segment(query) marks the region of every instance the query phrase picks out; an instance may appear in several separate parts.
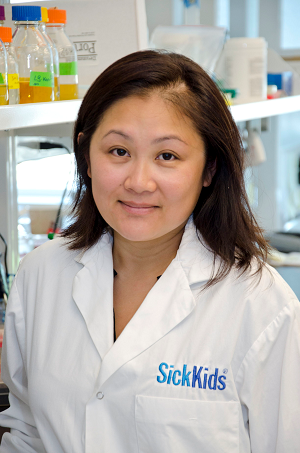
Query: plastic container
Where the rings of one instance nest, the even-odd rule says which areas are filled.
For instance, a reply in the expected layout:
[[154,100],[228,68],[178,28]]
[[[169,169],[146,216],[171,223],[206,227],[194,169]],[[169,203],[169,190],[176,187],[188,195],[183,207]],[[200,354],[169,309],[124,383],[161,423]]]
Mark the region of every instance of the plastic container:
[[0,105],[8,105],[9,101],[8,94],[7,73],[7,54],[5,46],[1,39],[0,40]]
[[60,100],[60,96],[59,75],[59,56],[58,51],[55,44],[54,43],[48,35],[46,29],[46,24],[48,21],[48,12],[46,7],[41,7],[41,20],[39,28],[45,40],[46,40],[50,47],[52,52],[53,59],[54,81],[54,96],[56,101]]
[[267,43],[264,38],[232,38],[225,43],[224,50],[224,55],[225,77],[226,88],[235,89],[239,90],[239,95],[233,103],[246,103],[259,101],[267,99]]
[[53,58],[50,46],[45,40],[39,29],[39,23],[41,20],[41,8],[37,6],[12,6],[12,18],[15,22],[16,28],[15,32],[13,36],[12,47],[15,54],[19,68],[20,84],[20,104],[26,103],[49,102],[54,100],[54,83]]
[[66,16],[66,10],[62,10],[54,8],[48,8],[48,16],[49,20],[46,26],[46,29],[48,34],[56,46],[59,54],[59,72],[60,94],[60,99],[65,100],[78,99],[78,80],[77,57],[76,49],[65,32]]
[[284,71],[280,73],[268,73],[267,76],[267,80],[268,86],[271,85],[276,85],[278,90],[282,90],[285,94],[285,95],[290,96],[293,94],[293,75],[292,71]]
[[7,55],[7,74],[9,97],[9,105],[14,105],[19,103],[19,71],[18,66],[14,52],[10,45],[12,41],[12,29],[9,27],[0,27],[0,38],[3,42],[5,46]]
[[196,62],[211,75],[213,73],[217,61],[223,48],[226,33],[226,29],[224,27],[196,26],[163,26],[159,25],[154,30],[151,37],[150,47],[159,49],[163,49],[182,54],[190,58]]

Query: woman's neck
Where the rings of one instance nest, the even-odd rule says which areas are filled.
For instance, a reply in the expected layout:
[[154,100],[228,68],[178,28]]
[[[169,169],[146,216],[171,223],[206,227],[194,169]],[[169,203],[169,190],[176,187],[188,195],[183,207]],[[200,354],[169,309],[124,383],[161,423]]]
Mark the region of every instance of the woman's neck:
[[125,274],[129,276],[134,275],[136,276],[145,274],[158,276],[162,274],[176,255],[184,230],[185,225],[182,225],[164,236],[150,241],[142,242],[129,241],[114,231],[113,261],[114,267],[118,274]]

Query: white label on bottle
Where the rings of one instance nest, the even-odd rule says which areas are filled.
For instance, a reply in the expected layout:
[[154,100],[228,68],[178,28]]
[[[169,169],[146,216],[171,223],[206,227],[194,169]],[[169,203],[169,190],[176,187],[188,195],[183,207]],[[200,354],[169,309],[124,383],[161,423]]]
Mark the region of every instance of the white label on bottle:
[[59,77],[59,81],[60,85],[78,84],[78,75],[60,75]]

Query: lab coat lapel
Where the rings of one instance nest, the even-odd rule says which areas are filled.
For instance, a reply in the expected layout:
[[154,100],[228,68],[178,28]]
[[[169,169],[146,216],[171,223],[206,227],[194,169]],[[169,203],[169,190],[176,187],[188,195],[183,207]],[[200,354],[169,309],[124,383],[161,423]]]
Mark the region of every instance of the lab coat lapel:
[[189,221],[184,233],[181,244],[176,257],[148,294],[140,307],[103,360],[99,378],[99,385],[103,385],[106,380],[123,365],[150,347],[175,327],[192,312],[196,304],[190,285],[196,283],[206,282],[210,277],[212,268],[211,260],[207,260],[208,252],[200,243],[194,225]]
[[82,269],[76,275],[73,282],[73,298],[85,321],[90,335],[102,359],[113,344],[113,272],[112,249],[112,238],[109,234],[105,234],[95,246],[75,258],[77,262],[83,265]]
[[185,318],[193,309],[195,305],[195,301],[185,276],[178,262],[172,262],[161,278],[157,282],[148,294],[140,307],[123,331],[111,349],[104,358],[100,372],[100,380],[99,384],[101,385],[118,369],[123,365],[147,349],[165,335]]

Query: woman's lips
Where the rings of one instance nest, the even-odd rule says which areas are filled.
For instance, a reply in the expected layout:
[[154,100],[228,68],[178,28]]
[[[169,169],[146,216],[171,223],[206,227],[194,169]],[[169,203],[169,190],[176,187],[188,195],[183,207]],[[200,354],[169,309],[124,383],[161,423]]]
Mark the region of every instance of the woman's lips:
[[126,212],[139,215],[148,214],[154,211],[158,206],[151,205],[147,203],[142,203],[130,202],[132,201],[127,202],[119,200],[120,203],[122,207]]

